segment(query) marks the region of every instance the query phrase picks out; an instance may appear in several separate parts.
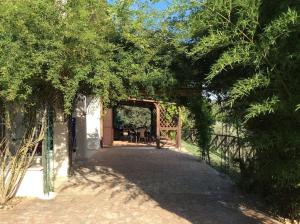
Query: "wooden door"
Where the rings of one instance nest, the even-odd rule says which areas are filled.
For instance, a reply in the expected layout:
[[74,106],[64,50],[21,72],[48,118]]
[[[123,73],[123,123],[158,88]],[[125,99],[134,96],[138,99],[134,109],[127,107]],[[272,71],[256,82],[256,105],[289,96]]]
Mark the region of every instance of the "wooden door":
[[113,144],[113,110],[111,109],[109,109],[106,111],[105,112],[103,120],[103,146],[105,147],[114,145]]

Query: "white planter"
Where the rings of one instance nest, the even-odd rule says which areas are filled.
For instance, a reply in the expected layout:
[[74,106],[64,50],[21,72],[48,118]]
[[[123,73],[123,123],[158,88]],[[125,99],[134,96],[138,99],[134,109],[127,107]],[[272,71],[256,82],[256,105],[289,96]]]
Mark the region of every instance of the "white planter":
[[16,196],[23,197],[41,197],[44,195],[43,184],[43,167],[41,166],[35,166],[28,168],[23,179],[20,184],[16,193]]

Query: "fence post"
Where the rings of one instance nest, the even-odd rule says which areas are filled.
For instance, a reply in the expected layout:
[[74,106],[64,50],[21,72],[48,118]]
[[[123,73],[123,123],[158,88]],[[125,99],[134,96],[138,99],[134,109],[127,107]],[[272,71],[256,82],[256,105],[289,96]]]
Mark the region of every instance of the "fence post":
[[158,103],[155,103],[156,109],[156,142],[157,148],[160,148],[160,107]]

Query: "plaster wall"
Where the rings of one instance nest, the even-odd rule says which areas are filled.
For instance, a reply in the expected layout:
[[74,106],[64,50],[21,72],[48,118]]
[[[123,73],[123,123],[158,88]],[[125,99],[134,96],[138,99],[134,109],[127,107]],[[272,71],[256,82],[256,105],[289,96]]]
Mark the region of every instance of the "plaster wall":
[[79,160],[83,159],[87,157],[86,153],[87,145],[87,141],[86,137],[87,133],[86,122],[86,96],[79,96],[77,102],[77,103],[73,117],[75,117],[76,121],[76,159],[80,159]]
[[[64,117],[62,110],[56,110],[56,116],[54,120],[53,133],[53,160],[50,165],[53,172],[54,188],[59,187],[63,182],[67,180],[69,167],[69,158],[68,153],[69,143],[68,124]],[[25,175],[20,184],[16,193],[16,196],[29,197],[36,197],[43,198],[44,194],[43,168],[41,162],[39,162],[31,167],[26,171]],[[18,118],[15,122],[19,124],[20,127],[22,127],[22,119]],[[41,157],[36,157],[35,159],[41,161]]]
[[89,96],[80,96],[77,103],[74,115],[76,119],[76,159],[81,160],[89,158],[99,149],[101,148],[101,116],[102,106],[100,98],[97,98]]
[[[100,142],[101,140],[101,116],[102,106],[99,98],[87,97],[82,97],[77,103],[75,111],[73,115],[76,119],[76,143],[77,159],[86,159],[92,156],[101,146]],[[69,162],[69,155],[68,151],[69,147],[69,142],[68,123],[63,114],[63,110],[56,109],[53,130],[54,133],[53,138],[53,161],[51,164],[53,170],[54,188],[59,187],[68,178]],[[38,197],[43,197],[44,194],[43,189],[43,166],[35,166],[28,169],[20,185],[16,194],[17,196]]]
[[101,106],[100,99],[98,98],[87,97],[87,113],[86,120],[87,126],[86,124],[87,136],[86,134],[87,140],[87,150],[96,150],[100,148],[101,134],[101,128],[100,124],[101,116]]
[[54,131],[53,142],[54,147],[53,152],[53,168],[54,184],[55,188],[61,181],[66,180],[68,176],[69,162],[68,150],[69,146],[69,141],[68,124],[66,120],[64,118],[63,111],[59,110],[56,110],[56,116],[54,122],[54,126],[53,133]]

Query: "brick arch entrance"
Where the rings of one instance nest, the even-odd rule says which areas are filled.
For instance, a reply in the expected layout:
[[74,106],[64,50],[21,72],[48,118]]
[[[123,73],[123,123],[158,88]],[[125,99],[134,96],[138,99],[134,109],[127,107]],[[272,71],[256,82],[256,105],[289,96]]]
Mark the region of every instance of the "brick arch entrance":
[[[177,106],[177,112],[171,116],[168,112],[165,105],[169,105],[164,103],[164,107],[159,101],[151,100],[144,100],[131,99],[119,102],[119,105],[139,107],[149,108],[151,112],[151,129],[154,134],[157,149],[163,147],[167,144],[171,144],[177,148],[180,148],[181,144],[181,124],[180,111]],[[103,145],[107,147],[113,146],[114,139],[114,111],[112,107],[104,112],[103,121]],[[170,136],[170,132],[174,133],[172,139]]]

